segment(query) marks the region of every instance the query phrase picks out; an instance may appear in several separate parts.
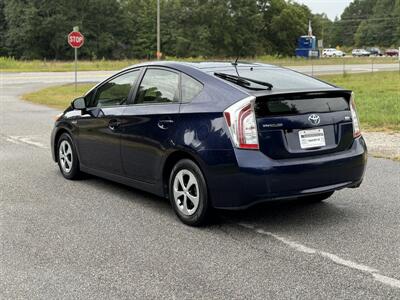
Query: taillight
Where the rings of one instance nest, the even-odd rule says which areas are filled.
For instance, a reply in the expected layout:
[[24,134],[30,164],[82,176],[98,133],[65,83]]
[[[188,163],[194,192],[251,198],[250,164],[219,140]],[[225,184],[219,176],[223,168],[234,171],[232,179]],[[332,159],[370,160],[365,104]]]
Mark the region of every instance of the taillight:
[[353,137],[356,138],[360,136],[361,136],[361,132],[359,120],[357,114],[355,102],[354,98],[355,98],[354,94],[353,92],[351,97],[350,104],[350,109],[352,118],[353,128]]
[[224,111],[224,115],[227,125],[229,129],[232,141],[234,146],[238,148],[245,149],[259,149],[258,136],[257,125],[255,115],[253,108],[255,97],[248,97],[234,104],[228,108]]

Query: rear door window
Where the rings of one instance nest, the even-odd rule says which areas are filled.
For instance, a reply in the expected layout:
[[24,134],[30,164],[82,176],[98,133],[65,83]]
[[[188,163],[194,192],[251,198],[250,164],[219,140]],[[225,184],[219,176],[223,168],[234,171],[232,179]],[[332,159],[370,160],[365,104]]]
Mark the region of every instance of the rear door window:
[[179,84],[179,74],[175,72],[162,69],[147,69],[141,82],[135,100],[135,104],[146,104],[169,103],[178,102],[180,101]]

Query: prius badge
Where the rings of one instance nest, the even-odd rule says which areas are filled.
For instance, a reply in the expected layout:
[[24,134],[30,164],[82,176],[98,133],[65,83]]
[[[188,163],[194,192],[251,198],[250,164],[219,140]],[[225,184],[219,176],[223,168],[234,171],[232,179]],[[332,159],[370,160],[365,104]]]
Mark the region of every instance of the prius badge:
[[312,125],[317,126],[319,125],[321,120],[320,121],[320,116],[315,114],[313,114],[309,116],[308,119]]

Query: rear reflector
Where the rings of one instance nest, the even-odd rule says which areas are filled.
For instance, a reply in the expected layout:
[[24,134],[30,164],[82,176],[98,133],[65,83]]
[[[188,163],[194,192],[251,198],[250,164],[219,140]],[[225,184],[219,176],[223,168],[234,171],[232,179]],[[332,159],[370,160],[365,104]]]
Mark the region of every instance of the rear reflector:
[[230,113],[228,112],[224,112],[225,119],[227,123],[228,127],[232,126],[231,125]]

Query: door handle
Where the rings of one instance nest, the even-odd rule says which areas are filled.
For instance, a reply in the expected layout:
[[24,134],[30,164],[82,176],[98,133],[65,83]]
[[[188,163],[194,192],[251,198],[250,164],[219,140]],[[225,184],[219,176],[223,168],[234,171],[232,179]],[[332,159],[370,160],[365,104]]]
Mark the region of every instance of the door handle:
[[111,120],[110,120],[108,125],[109,129],[113,131],[117,129],[121,124],[121,122],[117,121],[119,120],[113,119]]
[[157,125],[158,125],[159,128],[164,130],[167,129],[168,129],[169,125],[173,124],[174,122],[174,121],[170,119],[166,119],[164,120],[159,120]]

